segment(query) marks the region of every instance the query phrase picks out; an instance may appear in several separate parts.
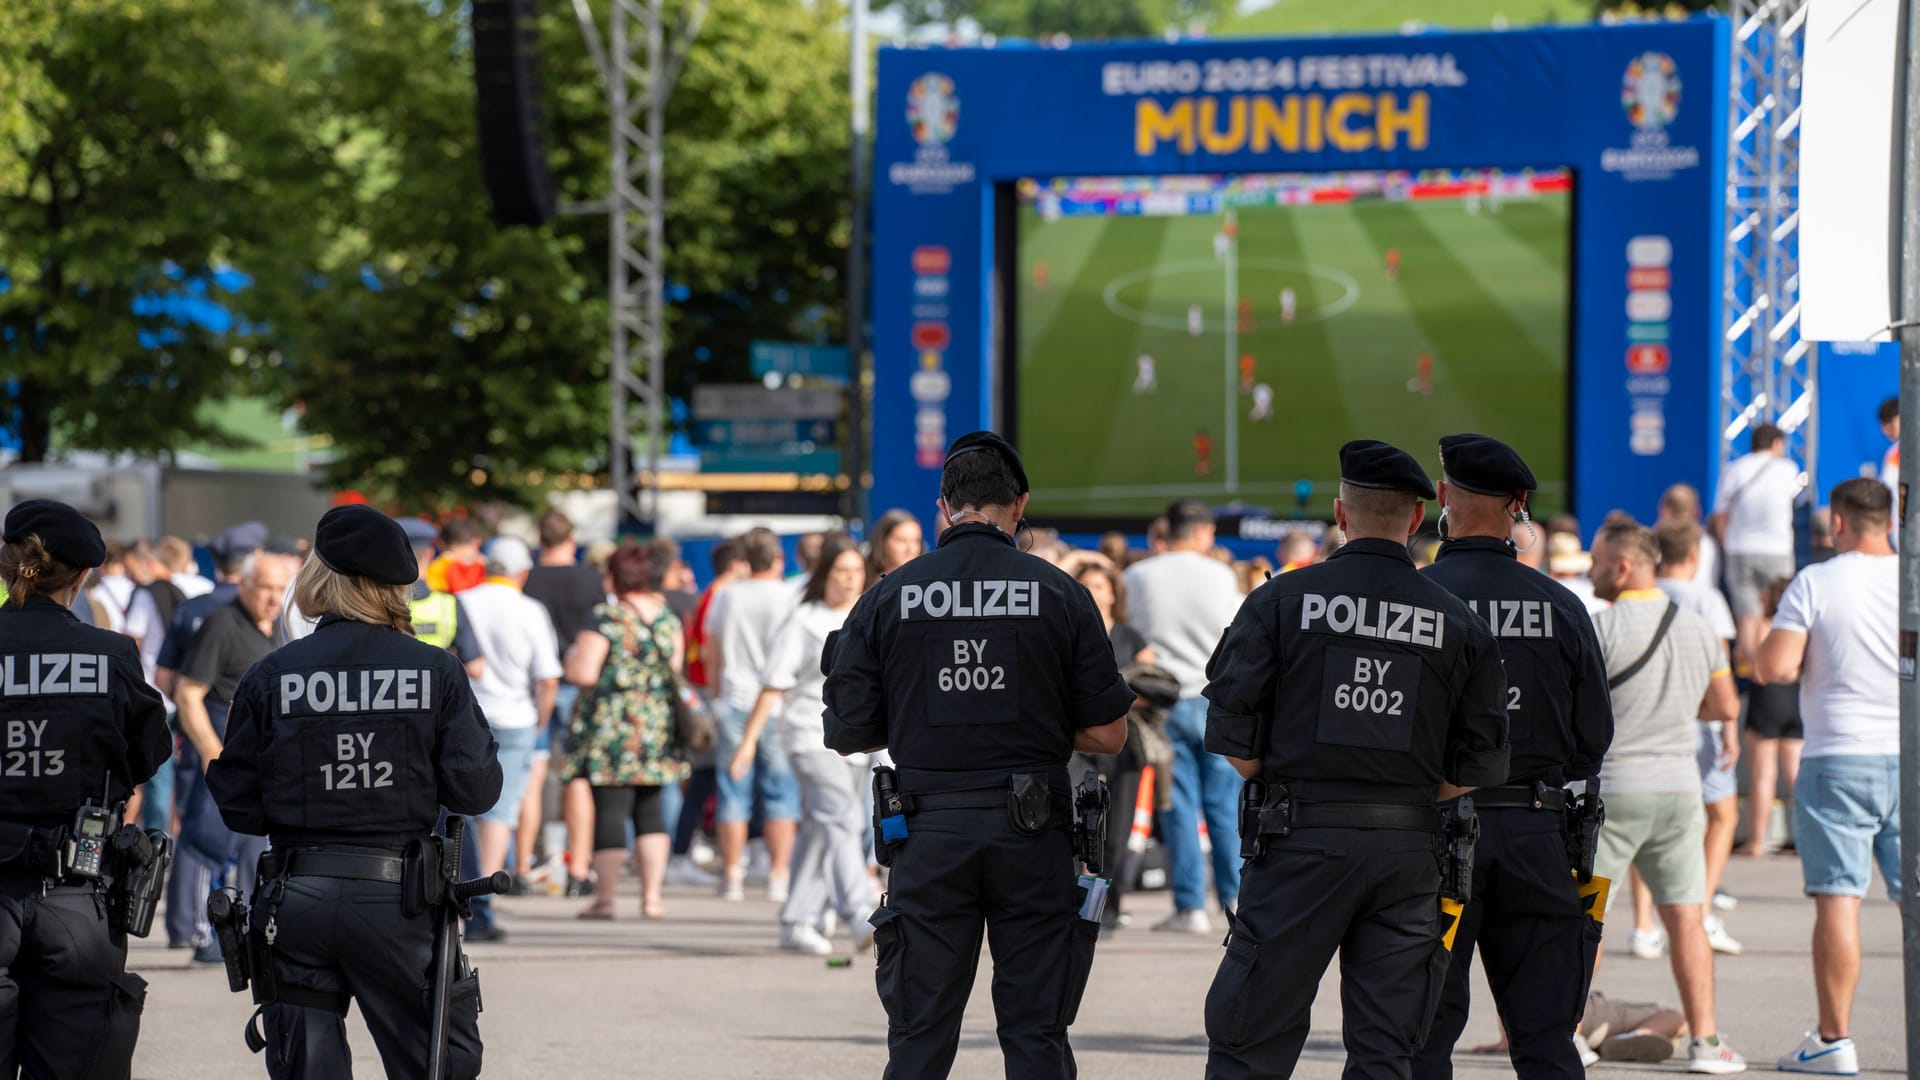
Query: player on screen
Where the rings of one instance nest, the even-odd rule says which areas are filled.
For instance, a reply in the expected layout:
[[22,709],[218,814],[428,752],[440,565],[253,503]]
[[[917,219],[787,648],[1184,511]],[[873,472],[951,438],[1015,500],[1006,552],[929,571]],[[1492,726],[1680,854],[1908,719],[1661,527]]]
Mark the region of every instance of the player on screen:
[[1132,388],[1134,394],[1151,394],[1157,390],[1156,366],[1153,356],[1143,353],[1137,359],[1137,374]]
[[1193,446],[1195,457],[1194,475],[1203,477],[1211,475],[1212,469],[1212,441],[1206,429],[1201,429],[1196,434],[1193,440]]
[[1290,325],[1295,321],[1297,304],[1295,289],[1287,287],[1281,290],[1279,294],[1279,302],[1283,324]]
[[1049,277],[1049,268],[1046,261],[1037,261],[1034,265],[1032,273],[1033,277],[1033,285],[1036,291],[1045,291]]
[[1255,384],[1256,368],[1255,357],[1250,353],[1240,356],[1238,363],[1241,393],[1252,392]]
[[1188,333],[1194,337],[1198,337],[1202,334],[1204,327],[1204,313],[1201,305],[1193,304],[1188,308],[1187,317]]
[[1398,277],[1401,261],[1401,253],[1397,247],[1390,247],[1385,252],[1385,264],[1386,276],[1388,280],[1394,280]]
[[1223,231],[1214,234],[1212,239],[1214,255],[1217,260],[1224,261],[1231,247],[1231,239],[1227,232]]
[[1248,417],[1250,421],[1255,422],[1270,420],[1273,414],[1272,409],[1273,390],[1269,384],[1259,383],[1252,387],[1253,404]]
[[1429,353],[1423,353],[1417,359],[1417,375],[1412,388],[1421,395],[1426,396],[1432,395],[1434,391],[1433,375],[1434,365],[1433,356]]
[[1249,299],[1245,297],[1240,297],[1237,307],[1238,313],[1238,332],[1243,333],[1249,333],[1253,332],[1252,307]]

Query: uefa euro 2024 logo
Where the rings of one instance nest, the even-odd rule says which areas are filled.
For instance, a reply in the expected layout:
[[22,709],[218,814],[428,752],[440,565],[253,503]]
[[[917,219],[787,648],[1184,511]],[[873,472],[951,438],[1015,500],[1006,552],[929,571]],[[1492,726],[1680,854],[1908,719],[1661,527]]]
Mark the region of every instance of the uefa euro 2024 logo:
[[952,80],[943,74],[928,73],[915,80],[909,87],[907,114],[914,140],[922,147],[941,147],[956,133],[960,105]]
[[1626,67],[1622,84],[1622,106],[1634,127],[1643,131],[1659,131],[1676,118],[1681,97],[1682,85],[1675,62],[1666,54],[1649,51],[1633,59]]

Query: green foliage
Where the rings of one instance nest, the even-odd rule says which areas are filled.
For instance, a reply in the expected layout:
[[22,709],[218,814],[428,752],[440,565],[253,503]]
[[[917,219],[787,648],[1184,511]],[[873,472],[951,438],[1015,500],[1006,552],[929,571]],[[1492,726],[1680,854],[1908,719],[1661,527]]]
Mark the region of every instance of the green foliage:
[[[358,197],[321,266],[326,282],[300,304],[304,334],[289,356],[286,396],[306,402],[306,428],[334,439],[330,480],[417,504],[527,497],[553,474],[603,467],[607,427],[607,222],[603,215],[564,217],[540,229],[500,229],[492,224],[479,170],[472,83],[460,12],[379,0],[332,0],[336,60],[326,91],[338,111],[330,151]],[[668,111],[667,277],[689,294],[669,309],[668,389],[684,397],[697,379],[747,379],[746,342],[757,337],[787,337],[806,329],[837,330],[838,280],[847,242],[845,47],[834,9],[793,0],[718,0],[689,56]],[[602,85],[568,7],[549,3],[542,21],[542,66],[552,165],[563,201],[587,201],[607,195],[608,126]],[[370,289],[362,280],[363,266],[380,284]]]
[[135,297],[180,287],[162,271],[168,264],[189,281],[222,264],[244,265],[257,276],[280,276],[308,233],[296,206],[315,197],[320,167],[299,128],[314,104],[310,90],[289,80],[283,14],[242,0],[8,0],[0,10],[0,164],[0,357],[0,408],[18,415],[24,460],[39,461],[57,443],[161,453],[190,438],[220,440],[223,434],[197,417],[198,404],[258,375],[230,357],[229,345],[201,328],[178,328],[163,349],[142,347],[140,332],[166,332],[172,323],[156,314],[135,315]]
[[1593,14],[1593,0],[1284,0],[1229,21],[1219,33],[1235,36],[1319,34],[1340,32],[1397,31],[1410,22],[1421,22],[1433,27],[1455,29],[1487,29],[1500,17],[1511,27],[1586,22]]
[[900,0],[893,5],[910,25],[951,24],[967,18],[979,24],[983,31],[999,35],[1034,38],[1064,33],[1076,39],[1102,39],[1158,36],[1170,28],[1184,30],[1195,19],[1210,22],[1230,14],[1237,5],[1231,0]]

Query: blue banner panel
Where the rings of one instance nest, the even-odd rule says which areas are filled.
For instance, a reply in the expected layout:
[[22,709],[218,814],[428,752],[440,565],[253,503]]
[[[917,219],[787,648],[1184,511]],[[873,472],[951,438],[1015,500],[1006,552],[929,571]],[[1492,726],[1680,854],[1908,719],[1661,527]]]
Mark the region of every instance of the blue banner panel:
[[[998,383],[1012,363],[1000,355],[995,243],[1014,234],[996,219],[994,185],[1035,177],[1563,167],[1574,173],[1570,401],[1541,401],[1542,411],[1568,415],[1573,506],[1582,519],[1596,521],[1617,506],[1647,518],[1662,487],[1682,479],[1711,491],[1715,461],[1728,26],[1716,17],[1677,22],[1481,33],[949,50],[881,50],[873,211],[874,509],[905,507],[930,518],[943,446],[954,436],[981,427],[1005,428]],[[1105,208],[1062,206],[1062,215]]]

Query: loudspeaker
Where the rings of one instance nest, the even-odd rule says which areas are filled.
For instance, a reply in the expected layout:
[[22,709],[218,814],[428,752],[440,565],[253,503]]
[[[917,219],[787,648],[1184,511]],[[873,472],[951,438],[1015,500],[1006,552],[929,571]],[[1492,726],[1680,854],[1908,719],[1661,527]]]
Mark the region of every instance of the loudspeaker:
[[478,126],[484,176],[493,206],[495,220],[502,225],[540,225],[555,214],[554,184],[547,160],[539,74],[535,0],[472,0],[471,16]]

